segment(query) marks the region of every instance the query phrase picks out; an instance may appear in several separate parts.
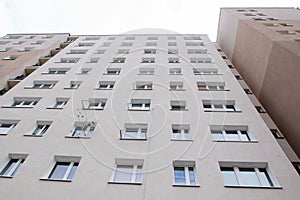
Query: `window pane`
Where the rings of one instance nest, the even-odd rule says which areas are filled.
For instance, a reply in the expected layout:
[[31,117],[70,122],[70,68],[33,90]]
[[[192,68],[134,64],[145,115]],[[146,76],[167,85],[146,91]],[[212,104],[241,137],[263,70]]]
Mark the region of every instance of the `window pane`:
[[234,130],[226,130],[226,134],[227,140],[232,141],[239,141],[240,140],[238,134],[238,132]]
[[234,169],[231,167],[221,167],[221,171],[224,183],[224,185],[229,186],[235,186],[239,185],[235,175]]
[[223,141],[224,139],[222,132],[223,131],[219,131],[215,130],[217,131],[211,131],[212,137],[213,140],[216,141]]
[[190,185],[195,185],[196,184],[195,180],[195,176],[194,169],[193,167],[189,167],[188,169],[189,171]]
[[118,165],[115,173],[114,181],[117,182],[131,182],[131,178],[133,169],[133,166]]
[[77,169],[78,165],[78,163],[74,163],[74,165],[73,165],[71,170],[67,178],[68,180],[72,180],[73,177]]
[[247,131],[241,131],[241,141],[250,141],[250,137],[248,135]]
[[242,181],[243,185],[252,186],[261,186],[261,185],[254,169],[255,168],[239,168],[240,172],[240,174]]
[[[9,176],[10,174],[9,173],[12,168],[17,164],[18,160],[19,159],[11,159],[9,162],[1,172],[0,175],[5,176]],[[12,176],[13,176],[17,170],[17,169],[10,175]]]
[[141,182],[142,166],[137,166],[136,177],[135,183],[136,182]]
[[260,177],[261,177],[263,187],[264,186],[274,186],[274,185],[270,177],[265,168],[259,168]]
[[70,164],[69,162],[57,162],[54,167],[52,171],[49,176],[50,179],[63,179],[64,176]]
[[185,173],[184,167],[174,167],[174,172],[175,184],[179,184],[184,185],[186,184]]

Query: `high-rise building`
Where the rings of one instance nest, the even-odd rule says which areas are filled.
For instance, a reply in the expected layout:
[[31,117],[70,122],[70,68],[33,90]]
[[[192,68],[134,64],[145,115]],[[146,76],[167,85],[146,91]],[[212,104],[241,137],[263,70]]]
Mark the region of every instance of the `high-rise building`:
[[300,133],[299,135],[300,125],[299,121],[300,115],[300,109],[298,105],[300,100],[300,72],[299,68],[300,60],[300,10],[293,8],[221,8],[217,42],[220,47],[232,62],[241,75],[265,109],[270,115],[275,123],[291,145],[299,157],[300,155]]
[[5,36],[0,38],[0,95],[4,94],[8,90],[14,86],[35,70],[35,69],[49,60],[53,56],[62,48],[67,45],[63,43],[67,38],[70,35],[66,33],[59,34],[9,34]]
[[3,199],[176,199],[193,199],[197,198],[222,199],[298,199],[300,182],[299,175],[244,91],[215,46],[206,35],[156,34],[125,34],[123,35],[108,35],[72,36],[72,42],[29,76],[0,98],[1,113],[0,124],[0,194]]

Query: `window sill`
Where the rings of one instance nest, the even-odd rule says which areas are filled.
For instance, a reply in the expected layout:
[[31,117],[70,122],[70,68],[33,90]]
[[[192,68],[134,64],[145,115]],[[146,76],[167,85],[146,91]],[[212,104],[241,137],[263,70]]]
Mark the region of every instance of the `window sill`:
[[40,74],[45,75],[66,75],[66,73],[61,73],[63,74],[59,73],[53,73],[43,72]]
[[169,91],[185,91],[185,89],[169,89]]
[[104,108],[82,108],[82,110],[104,110]]
[[193,185],[183,185],[177,184],[173,184],[174,187],[199,187],[201,186],[197,184]]
[[188,142],[192,142],[194,140],[190,139],[184,139],[186,140],[180,139],[171,139],[171,141],[177,141],[175,142],[179,141]]
[[91,139],[91,137],[89,136],[75,136],[77,137],[71,136],[65,136],[65,138],[79,139]]
[[106,88],[108,89],[102,88],[96,88],[93,90],[113,90],[113,88]]
[[27,108],[25,109],[30,108],[34,108],[34,106],[28,106],[24,107],[20,106],[10,106],[4,105],[0,107],[5,108]]
[[77,88],[70,88],[66,87],[63,89],[72,90],[79,89]]
[[169,73],[169,75],[184,75],[181,73]]
[[134,88],[134,90],[143,91],[152,91],[154,89],[138,89]]
[[279,186],[273,186],[275,187],[269,186],[245,186],[241,185],[233,186],[226,186],[226,185],[223,187],[228,188],[245,188],[260,189],[283,189],[283,187]]
[[29,86],[25,86],[24,89],[47,89],[45,90],[49,89],[53,89],[51,88],[36,88]]
[[128,109],[128,111],[150,111],[152,109]]
[[233,143],[258,143],[258,141],[257,140],[249,141],[237,141],[223,140],[213,140],[213,142],[218,142]]
[[35,135],[29,134],[25,134],[22,136],[31,137],[43,137],[43,135]]
[[47,107],[47,109],[62,110],[64,108],[59,108],[51,107]]
[[223,75],[219,73],[215,73],[217,74],[193,74],[196,75]]
[[225,112],[236,113],[240,113],[243,111],[227,111],[223,110],[225,111],[219,110],[204,110],[204,112]]
[[0,175],[0,178],[13,178],[13,176],[4,175]]
[[188,111],[188,109],[170,109],[170,111]]
[[58,179],[54,179],[44,178],[40,178],[40,180],[45,181],[52,181],[65,182],[72,182],[72,180],[68,180]]
[[136,75],[154,75],[154,73],[139,73]]
[[109,181],[108,184],[118,184],[131,185],[142,185],[142,182],[117,182]]
[[209,91],[207,92],[216,91],[231,91],[229,89],[219,90],[211,90],[203,89],[205,90],[199,89],[197,90],[200,91]]
[[144,138],[140,139],[135,138],[131,139],[127,138],[120,138],[120,140],[134,141],[147,141],[147,137],[145,140]]

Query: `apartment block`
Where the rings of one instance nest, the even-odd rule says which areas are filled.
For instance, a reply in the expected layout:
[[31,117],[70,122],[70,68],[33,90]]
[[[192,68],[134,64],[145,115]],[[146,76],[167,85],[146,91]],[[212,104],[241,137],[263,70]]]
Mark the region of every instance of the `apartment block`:
[[0,38],[0,93],[1,95],[14,86],[35,70],[38,67],[46,62],[64,47],[62,43],[66,41],[69,34],[60,34],[9,34],[5,36]]
[[236,68],[265,109],[270,115],[273,120],[284,136],[291,145],[299,157],[300,153],[300,146],[299,148],[300,136],[299,131],[300,127],[298,120],[300,116],[300,110],[298,104],[300,97],[300,73],[299,69],[300,57],[300,10],[293,8],[221,8],[220,15],[217,43]]
[[86,35],[70,36],[76,39],[0,98],[0,110],[2,114],[0,121],[0,195],[6,199],[185,199],[206,198],[213,199],[292,199],[298,199],[300,180],[298,172],[299,165],[295,168],[267,125],[222,57],[215,46],[205,34],[125,34],[123,35]]

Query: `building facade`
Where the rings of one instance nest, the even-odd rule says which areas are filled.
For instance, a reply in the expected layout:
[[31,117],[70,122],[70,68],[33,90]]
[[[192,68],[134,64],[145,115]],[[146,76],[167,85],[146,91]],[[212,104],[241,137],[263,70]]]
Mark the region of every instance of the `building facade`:
[[300,73],[299,69],[300,57],[300,10],[293,8],[222,8],[220,14],[217,43],[224,52],[236,67],[255,95],[262,104],[264,108],[270,115],[275,123],[291,145],[299,157],[300,154],[300,136],[299,131],[300,125],[298,121],[300,114],[298,103],[300,99]]
[[68,38],[69,34],[60,34],[9,34],[1,38],[0,39],[0,94],[3,94],[22,80],[31,73],[38,67],[46,62],[64,47],[64,44],[60,45]]
[[159,34],[155,35],[132,34],[130,35],[102,35],[72,36],[72,42],[29,76],[0,98],[1,125],[0,130],[0,193],[4,199],[188,199],[202,198],[221,199],[297,199],[300,194],[298,187],[300,183],[299,175],[244,91],[213,43],[204,35]]

